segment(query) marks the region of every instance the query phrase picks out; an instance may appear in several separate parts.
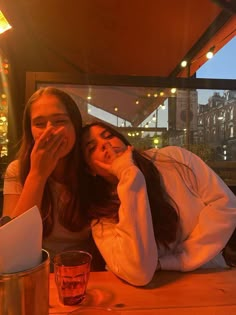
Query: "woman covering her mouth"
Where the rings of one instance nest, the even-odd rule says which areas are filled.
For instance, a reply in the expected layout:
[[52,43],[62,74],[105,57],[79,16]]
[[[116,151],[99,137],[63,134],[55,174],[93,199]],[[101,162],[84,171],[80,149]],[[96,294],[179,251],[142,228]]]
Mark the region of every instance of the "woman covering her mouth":
[[60,251],[72,249],[83,249],[91,252],[93,256],[93,268],[102,269],[102,261],[98,255],[92,239],[85,209],[87,205],[86,192],[86,176],[83,163],[80,144],[82,128],[82,120],[79,108],[71,96],[62,90],[52,87],[46,87],[38,90],[31,96],[25,107],[23,118],[23,135],[20,149],[17,155],[17,159],[11,162],[7,168],[4,180],[4,191],[3,214],[12,218],[21,214],[36,205],[40,210],[43,222],[43,235],[42,246],[49,252],[51,259]]

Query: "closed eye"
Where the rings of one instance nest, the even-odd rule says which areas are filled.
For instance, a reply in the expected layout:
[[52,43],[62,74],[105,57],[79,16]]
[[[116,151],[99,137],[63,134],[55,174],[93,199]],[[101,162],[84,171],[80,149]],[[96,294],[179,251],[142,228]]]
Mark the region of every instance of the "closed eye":
[[54,124],[57,125],[64,125],[68,123],[70,121],[67,119],[59,119],[55,121]]
[[108,131],[106,130],[102,132],[101,137],[104,139],[111,139],[115,136]]
[[46,126],[46,122],[34,122],[34,124],[32,124],[38,128],[45,128]]

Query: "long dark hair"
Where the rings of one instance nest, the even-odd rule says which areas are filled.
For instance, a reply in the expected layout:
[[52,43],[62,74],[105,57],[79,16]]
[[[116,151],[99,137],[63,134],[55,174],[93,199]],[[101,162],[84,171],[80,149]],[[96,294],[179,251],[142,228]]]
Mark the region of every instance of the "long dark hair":
[[[46,87],[38,90],[31,96],[26,105],[23,117],[23,133],[20,148],[18,154],[20,180],[23,186],[30,170],[30,157],[34,144],[34,140],[31,131],[31,110],[32,104],[38,100],[43,95],[53,95],[61,101],[65,107],[75,130],[76,140],[73,148],[66,158],[66,165],[64,179],[64,184],[70,197],[68,203],[59,209],[57,208],[59,222],[67,229],[73,231],[77,231],[83,228],[86,223],[85,211],[82,212],[86,198],[85,196],[86,190],[82,191],[86,177],[84,173],[84,169],[80,142],[81,138],[82,124],[81,114],[77,105],[70,95],[59,89],[52,87]],[[53,215],[55,206],[53,203],[52,192],[48,181],[47,180],[45,187],[40,210],[42,215],[44,236],[49,235],[52,230],[54,222]]]
[[[179,218],[177,206],[167,193],[161,181],[161,176],[158,170],[150,159],[136,150],[133,150],[133,159],[135,163],[142,172],[145,178],[147,190],[152,216],[154,232],[157,244],[161,244],[167,247],[172,242],[176,240],[177,232],[179,225]],[[93,193],[90,198],[91,205],[90,206],[89,215],[91,220],[97,219],[98,220],[103,217],[112,218],[118,221],[118,211],[120,203],[119,198],[114,198],[114,194],[112,193],[113,187],[103,178],[97,175],[96,177],[91,176],[90,181],[90,188]],[[111,126],[101,122],[94,122],[83,127],[83,136],[87,134],[92,126],[100,126],[108,131],[114,136],[120,139],[125,145],[130,145],[129,141],[119,132]]]

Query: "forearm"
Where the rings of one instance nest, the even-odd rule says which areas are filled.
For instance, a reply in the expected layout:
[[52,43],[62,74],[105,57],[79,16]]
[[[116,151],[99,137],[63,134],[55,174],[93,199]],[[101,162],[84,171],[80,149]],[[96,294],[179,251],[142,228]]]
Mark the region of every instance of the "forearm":
[[[179,208],[179,212],[182,228],[181,228],[183,235],[179,238],[183,241],[178,241],[178,247],[170,253],[164,256],[160,257],[161,268],[167,270],[173,270],[190,271],[198,268],[215,259],[225,246],[236,226],[236,201],[235,197],[225,184],[200,158],[193,154],[180,148],[169,148],[166,151],[179,162],[188,166],[180,169],[181,175],[181,179],[179,182],[178,193],[176,193],[176,201]],[[172,193],[175,199],[174,191],[166,179],[166,187],[170,187]]]
[[29,173],[29,174],[26,179],[22,192],[17,202],[13,208],[11,209],[6,209],[6,205],[3,213],[7,212],[9,216],[14,217],[19,215],[23,213],[35,205],[40,209],[45,186],[46,180],[37,174]]
[[123,173],[119,183],[118,192],[121,203],[119,211],[119,222],[116,224],[109,222],[103,222],[103,224],[98,224],[93,227],[93,234],[96,242],[109,268],[118,276],[134,285],[145,285],[151,280],[157,266],[157,248],[153,231],[151,213],[148,200],[144,178],[140,171],[134,166]]
[[[231,235],[235,229],[236,223],[236,209],[232,206],[235,202],[226,196],[224,196],[205,206],[201,211],[198,218],[198,222],[187,239],[179,243],[178,248],[171,255],[160,257],[160,262],[163,269],[170,270],[191,271],[203,266],[216,258],[225,246]],[[218,264],[218,266],[223,266],[224,262]]]

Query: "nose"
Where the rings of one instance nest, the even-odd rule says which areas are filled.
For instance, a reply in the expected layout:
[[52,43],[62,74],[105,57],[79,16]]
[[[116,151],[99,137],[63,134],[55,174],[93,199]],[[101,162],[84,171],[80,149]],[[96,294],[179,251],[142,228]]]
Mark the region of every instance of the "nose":
[[49,120],[48,119],[46,126],[47,128],[51,126],[54,126],[53,122]]
[[101,146],[102,151],[104,151],[108,148],[112,146],[111,145],[109,141],[106,141],[102,143]]

